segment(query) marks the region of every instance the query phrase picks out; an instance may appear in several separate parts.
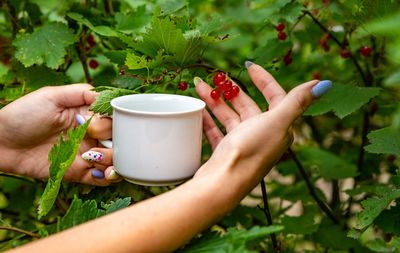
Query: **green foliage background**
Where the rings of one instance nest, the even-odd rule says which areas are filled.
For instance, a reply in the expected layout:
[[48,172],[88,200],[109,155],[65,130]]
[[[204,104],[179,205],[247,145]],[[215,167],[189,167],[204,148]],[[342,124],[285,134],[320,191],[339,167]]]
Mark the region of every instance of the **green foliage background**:
[[[111,114],[109,102],[112,98],[126,94],[149,92],[175,93],[196,97],[192,77],[199,76],[210,83],[216,71],[224,71],[265,110],[268,106],[262,96],[250,82],[243,64],[245,60],[254,61],[269,70],[286,90],[311,79],[332,80],[334,85],[331,91],[309,109],[295,124],[296,141],[290,152],[281,159],[266,184],[266,197],[256,190],[238,207],[211,228],[179,250],[185,252],[304,252],[400,252],[400,174],[398,169],[400,149],[400,114],[399,99],[400,77],[400,1],[396,0],[246,0],[208,1],[190,0],[104,0],[76,1],[4,0],[0,4],[0,108],[28,93],[47,85],[60,85],[78,82],[90,82],[102,94],[91,107],[93,111],[103,114]],[[105,188],[59,182],[86,127],[69,132],[70,140],[62,141],[52,151],[66,154],[53,161],[48,188],[52,191],[44,191],[47,182],[5,174],[0,174],[0,251],[12,248],[106,214],[169,190],[174,187],[145,187],[123,182]],[[275,27],[278,23],[283,21],[288,38],[284,41],[278,40]],[[362,46],[368,46],[373,50],[369,57],[362,56],[359,51]],[[212,154],[208,144],[204,141],[203,155],[204,161]],[[177,88],[179,81],[187,81],[190,87],[183,92]],[[328,36],[329,52],[323,49],[320,40]],[[289,50],[294,62],[287,65],[283,59]],[[100,65],[95,70],[87,66],[91,60],[96,60]],[[340,56],[342,50],[348,50],[351,56],[345,59]],[[10,227],[23,229],[31,234],[12,231]],[[95,43],[90,45],[88,36],[93,36]]]

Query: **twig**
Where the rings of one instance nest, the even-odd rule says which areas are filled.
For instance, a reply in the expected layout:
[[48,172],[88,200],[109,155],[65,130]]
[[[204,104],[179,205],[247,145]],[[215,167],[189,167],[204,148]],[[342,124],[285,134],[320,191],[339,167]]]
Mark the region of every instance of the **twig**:
[[301,163],[293,151],[289,148],[288,151],[292,157],[302,176],[305,181],[309,191],[311,195],[324,213],[336,224],[339,224],[339,220],[335,217],[329,207],[321,200],[320,200],[315,191],[313,186],[308,177]]
[[[328,33],[330,37],[340,48],[345,49],[346,49],[346,46],[342,43],[332,34],[328,28],[324,26],[321,22],[308,11],[306,11],[302,12],[311,17],[310,18],[325,32]],[[367,83],[368,79],[367,79],[366,75],[359,64],[357,60],[351,52],[349,50],[350,54],[350,58],[358,71],[360,74],[365,85],[367,85]]]
[[11,3],[9,2],[11,1],[4,1],[3,3],[5,7],[6,13],[9,15],[12,26],[12,36],[14,39],[16,35],[18,30],[21,26],[19,24],[17,20],[17,17],[15,9]]
[[0,230],[9,230],[18,232],[31,236],[31,237],[40,238],[40,236],[38,234],[30,232],[31,231],[24,230],[16,227],[10,226],[0,226]]
[[78,51],[79,58],[83,67],[84,72],[86,80],[88,83],[92,83],[92,80],[89,71],[87,63],[87,58],[85,45],[85,41],[84,39],[86,34],[87,28],[88,27],[84,26],[82,28],[82,32],[76,46]]
[[[261,185],[263,201],[264,206],[262,209],[259,205],[258,208],[259,208],[263,211],[267,219],[267,221],[268,225],[272,225],[272,220],[270,210],[269,208],[267,194],[264,179],[262,179],[260,183]],[[280,252],[280,247],[276,237],[276,235],[275,233],[271,233],[270,235],[272,242],[274,250],[274,252]]]

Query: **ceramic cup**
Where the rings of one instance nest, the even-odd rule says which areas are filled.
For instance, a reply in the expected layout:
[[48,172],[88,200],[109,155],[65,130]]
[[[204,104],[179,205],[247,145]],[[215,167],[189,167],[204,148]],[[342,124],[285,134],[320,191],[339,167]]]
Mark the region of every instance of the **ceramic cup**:
[[177,184],[192,176],[200,166],[202,142],[202,112],[206,104],[201,100],[192,97],[167,94],[136,94],[115,98],[110,102],[113,109],[113,137],[112,141],[113,151],[113,163],[116,171],[129,182],[143,185],[158,186],[172,185]]

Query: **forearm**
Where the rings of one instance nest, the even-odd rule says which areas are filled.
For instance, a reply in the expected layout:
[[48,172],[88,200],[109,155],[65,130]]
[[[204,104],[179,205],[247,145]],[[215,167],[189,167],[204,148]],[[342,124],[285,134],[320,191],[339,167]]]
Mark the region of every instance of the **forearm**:
[[[220,166],[225,168],[218,168],[222,172],[214,173],[214,177],[198,176],[173,190],[166,193],[90,222],[16,249],[16,251],[37,252],[49,251],[66,252],[166,252],[176,249],[198,233],[214,223],[238,204],[243,193],[243,189],[237,188],[235,180],[230,181],[230,171],[237,161],[235,153],[230,157],[226,157],[224,162],[214,162],[211,166]],[[208,162],[205,166],[210,166]]]

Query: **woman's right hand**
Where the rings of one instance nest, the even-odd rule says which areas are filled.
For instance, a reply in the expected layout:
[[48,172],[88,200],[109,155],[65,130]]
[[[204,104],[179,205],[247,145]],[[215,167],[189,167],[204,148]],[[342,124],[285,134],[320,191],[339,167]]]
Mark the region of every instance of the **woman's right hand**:
[[[211,145],[214,152],[208,163],[197,171],[196,177],[217,173],[214,168],[226,168],[231,175],[237,175],[238,183],[243,187],[241,197],[249,191],[269,172],[272,167],[292,143],[293,137],[291,130],[291,125],[305,110],[331,87],[331,82],[314,80],[300,85],[291,90],[288,94],[266,70],[259,66],[250,62],[245,62],[248,69],[249,76],[257,87],[263,94],[269,105],[268,111],[263,113],[254,101],[242,91],[230,101],[233,109],[221,98],[215,100],[210,97],[211,87],[200,79],[195,78],[196,90],[201,99],[205,101],[208,107],[221,124],[225,127],[227,133],[225,137],[208,112],[205,110],[203,116],[204,131]],[[226,166],[226,161],[230,159],[233,166]]]

